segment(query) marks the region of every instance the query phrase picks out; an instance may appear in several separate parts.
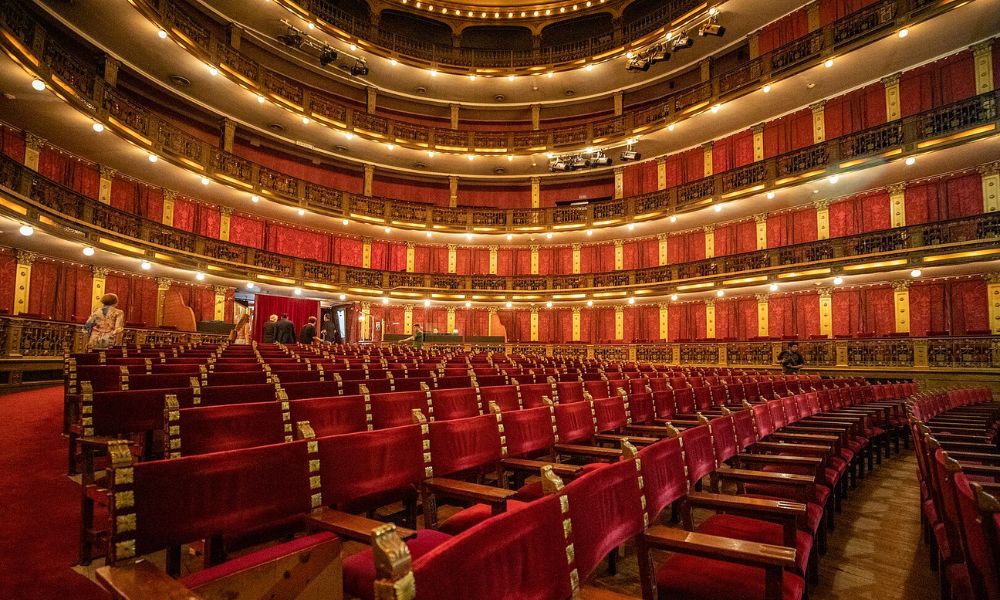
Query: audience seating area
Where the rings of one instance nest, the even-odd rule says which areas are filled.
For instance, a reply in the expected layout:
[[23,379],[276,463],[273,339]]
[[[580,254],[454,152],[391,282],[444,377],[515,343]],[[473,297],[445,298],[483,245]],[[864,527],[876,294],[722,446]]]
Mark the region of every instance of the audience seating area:
[[[339,597],[374,598],[570,598],[598,571],[614,573],[634,547],[644,598],[803,598],[819,578],[818,566],[843,503],[876,465],[913,439],[920,459],[923,513],[947,598],[996,598],[998,455],[995,441],[1000,412],[985,389],[919,393],[914,384],[656,365],[347,345],[203,345],[120,349],[67,356],[66,411],[70,471],[81,473],[80,563],[105,559],[96,576],[120,598],[140,597],[154,589],[168,593],[213,595],[258,589],[279,566],[287,571],[283,598]],[[163,571],[140,557],[165,550]],[[192,570],[184,545],[197,550],[204,564]],[[360,552],[350,541],[372,546]]]

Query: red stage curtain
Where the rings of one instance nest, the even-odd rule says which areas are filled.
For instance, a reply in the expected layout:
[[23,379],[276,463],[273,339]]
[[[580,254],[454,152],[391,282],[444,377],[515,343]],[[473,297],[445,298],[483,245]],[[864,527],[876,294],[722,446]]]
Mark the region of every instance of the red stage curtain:
[[975,95],[975,81],[972,50],[966,50],[956,54],[905,72],[900,76],[900,89],[901,115],[904,117],[971,97]]
[[[253,339],[259,342],[262,341],[263,326],[272,313],[278,315],[287,314],[295,327],[296,338],[310,316],[315,316],[319,321],[320,315],[320,305],[319,300],[293,298],[263,294],[255,294],[254,307],[256,317],[253,321]],[[351,319],[346,319],[349,324]]]
[[4,125],[0,125],[0,150],[7,156],[18,162],[23,164],[25,155],[25,142],[23,132],[14,129]]
[[981,175],[974,172],[968,174],[941,180],[907,186],[905,190],[905,207],[907,225],[953,219],[982,213],[983,208]]
[[275,223],[267,222],[265,228],[266,250],[285,255],[327,262],[330,257],[330,244],[331,240],[328,234],[300,229]]
[[32,265],[28,307],[27,312],[47,316],[59,321],[85,321],[91,312],[92,270],[87,266],[44,260],[36,260]]
[[264,221],[244,215],[236,213],[231,216],[230,225],[230,241],[234,243],[260,249],[264,247]]
[[822,0],[820,4],[820,13],[821,25],[826,25],[836,20],[844,17],[876,1],[877,0]]
[[887,119],[885,96],[885,86],[880,82],[872,84],[831,99],[825,105],[824,110],[825,132],[826,139],[831,139],[885,123]]
[[162,221],[163,192],[161,188],[153,187],[140,182],[115,175],[112,179],[110,201],[111,206],[158,222]]
[[764,156],[767,158],[809,146],[813,144],[812,122],[812,110],[807,108],[764,124]]
[[762,54],[789,43],[804,36],[808,33],[808,16],[807,11],[803,9],[785,16],[760,30],[758,41],[759,52]]
[[154,326],[156,321],[157,291],[157,282],[151,278],[115,273],[109,273],[106,278],[105,292],[117,294],[119,301],[118,308],[124,311],[126,324],[144,324],[150,327]]
[[17,261],[15,253],[11,248],[0,248],[0,311],[10,315],[13,311],[13,304]]
[[99,198],[100,176],[99,170],[96,166],[85,163],[79,159],[47,146],[40,148],[39,157],[38,172],[43,176],[63,184],[77,192],[94,199]]

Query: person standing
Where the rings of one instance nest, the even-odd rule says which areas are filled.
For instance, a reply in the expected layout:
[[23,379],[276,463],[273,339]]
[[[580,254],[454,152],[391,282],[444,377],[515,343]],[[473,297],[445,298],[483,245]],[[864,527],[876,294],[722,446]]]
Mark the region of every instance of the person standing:
[[275,324],[275,342],[283,344],[292,344],[296,343],[295,326],[289,319],[287,313],[283,313],[280,318]]
[[316,337],[317,333],[316,328],[316,316],[311,316],[307,319],[307,323],[302,328],[300,332],[299,342],[302,344],[311,345]]
[[399,341],[403,342],[412,341],[414,349],[419,350],[421,349],[424,342],[425,335],[422,328],[419,324],[415,324],[414,327],[415,331],[412,335]]
[[778,357],[778,361],[781,365],[783,374],[798,374],[804,364],[804,358],[798,350],[798,342],[790,342],[788,349],[781,352]]
[[330,343],[337,344],[341,343],[341,338],[338,325],[332,317],[332,313],[328,312],[323,315],[323,320],[320,334],[321,340]]
[[231,334],[231,341],[236,344],[241,345],[245,345],[250,343],[252,329],[250,315],[249,313],[244,313],[237,322]]
[[262,336],[263,343],[273,343],[276,341],[275,334],[275,327],[278,320],[278,315],[272,314],[269,318],[268,322],[264,324]]
[[124,328],[124,312],[116,307],[118,300],[117,295],[110,293],[104,295],[100,300],[102,307],[94,311],[85,323],[84,328],[89,336],[88,347],[96,349],[102,349],[114,346],[119,340]]

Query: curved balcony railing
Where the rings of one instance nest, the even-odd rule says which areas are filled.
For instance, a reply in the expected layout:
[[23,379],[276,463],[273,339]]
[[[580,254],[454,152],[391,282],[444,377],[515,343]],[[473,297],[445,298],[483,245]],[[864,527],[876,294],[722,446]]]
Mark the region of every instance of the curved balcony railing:
[[[1000,336],[919,337],[799,340],[799,350],[804,356],[807,370],[859,369],[876,371],[886,369],[910,369],[917,371],[929,369],[982,370],[1000,370]],[[780,341],[698,341],[678,343],[639,343],[588,344],[555,344],[510,342],[494,350],[517,354],[547,356],[559,358],[593,358],[614,361],[632,361],[668,365],[779,369],[777,358],[784,343]]]
[[999,253],[1000,214],[992,213],[959,219],[910,226],[678,264],[631,270],[576,275],[508,276],[394,272],[345,266],[287,256],[183,231],[103,204],[46,178],[7,157],[0,157],[0,186],[10,190],[13,203],[0,205],[0,211],[15,219],[38,220],[42,215],[67,229],[85,234],[91,243],[133,248],[156,261],[168,255],[170,264],[214,272],[264,282],[311,287],[315,289],[348,289],[360,294],[378,295],[395,292],[446,299],[511,300],[533,302],[544,298],[538,294],[565,294],[567,299],[583,299],[587,294],[614,289],[623,293],[636,292],[650,296],[671,293],[697,283],[735,287],[758,284],[766,277],[785,282],[806,276],[828,276],[850,266],[858,272],[871,272],[922,263],[923,257],[944,253],[934,264],[950,264],[986,259]]
[[[410,148],[446,152],[498,154],[528,154],[553,150],[559,151],[620,141],[634,135],[663,127],[714,102],[731,99],[755,89],[764,82],[788,76],[794,71],[811,66],[831,51],[841,52],[874,41],[886,27],[930,17],[923,9],[938,3],[915,0],[887,0],[865,7],[799,39],[722,73],[712,72],[705,82],[681,88],[662,99],[632,107],[622,115],[595,118],[575,126],[504,131],[479,131],[474,128],[453,129],[429,126],[370,113],[355,104],[344,102],[322,89],[309,87],[261,64],[230,46],[215,21],[172,0],[144,0],[136,5],[201,60],[219,67],[222,73],[244,86],[320,123],[346,130],[370,139],[393,142]],[[448,47],[449,51],[460,56],[477,52],[473,49]],[[417,42],[394,36],[398,43],[419,47]],[[326,0],[314,0],[311,4],[324,7],[329,4]],[[664,4],[660,11],[671,12],[670,4]]]

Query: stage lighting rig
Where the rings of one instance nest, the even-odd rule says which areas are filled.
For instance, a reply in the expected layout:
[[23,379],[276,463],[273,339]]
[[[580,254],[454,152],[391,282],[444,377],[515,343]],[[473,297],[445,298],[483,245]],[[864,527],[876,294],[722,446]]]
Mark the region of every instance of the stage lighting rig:
[[319,57],[319,61],[322,66],[326,67],[332,62],[337,61],[338,53],[334,49],[326,45],[321,52]]
[[721,37],[725,35],[726,29],[717,23],[717,15],[716,14],[698,28],[698,35],[703,37],[706,36],[712,36]]

